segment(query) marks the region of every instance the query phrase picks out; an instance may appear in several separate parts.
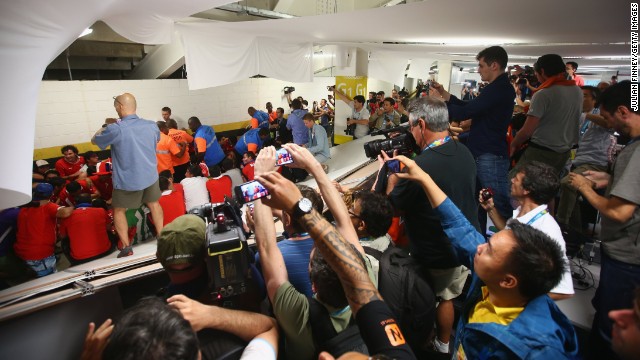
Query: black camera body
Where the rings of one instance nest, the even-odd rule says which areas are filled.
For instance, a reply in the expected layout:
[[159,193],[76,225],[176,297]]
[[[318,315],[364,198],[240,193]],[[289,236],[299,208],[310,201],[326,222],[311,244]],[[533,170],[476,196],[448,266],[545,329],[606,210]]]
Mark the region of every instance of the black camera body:
[[249,249],[242,226],[239,207],[225,196],[225,203],[210,203],[191,209],[188,213],[197,215],[205,220],[207,225],[204,246],[206,250],[206,256],[205,260],[209,279],[208,284],[213,300],[224,300],[233,296],[244,294],[247,290],[249,281],[251,280],[250,267],[253,262],[253,257]]
[[[373,140],[364,144],[364,148],[366,156],[373,159],[380,155],[381,151],[385,151],[389,156],[393,156],[393,152],[396,151],[398,155],[403,155],[408,156],[414,152],[418,153],[420,151],[415,140],[410,132],[409,127],[401,125],[393,128],[375,131],[371,133],[372,136],[379,135],[385,135],[386,139]],[[391,136],[392,134],[398,134],[392,137]]]
[[295,91],[295,87],[289,86],[285,87],[284,88],[284,94],[289,94]]

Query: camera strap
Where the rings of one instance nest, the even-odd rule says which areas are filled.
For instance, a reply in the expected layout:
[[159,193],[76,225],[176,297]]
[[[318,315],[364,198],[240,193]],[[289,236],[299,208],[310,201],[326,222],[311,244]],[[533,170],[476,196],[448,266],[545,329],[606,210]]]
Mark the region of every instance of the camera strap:
[[442,145],[450,141],[451,140],[451,136],[447,136],[444,138],[438,139],[426,146],[422,152],[423,152],[431,148],[437,147]]

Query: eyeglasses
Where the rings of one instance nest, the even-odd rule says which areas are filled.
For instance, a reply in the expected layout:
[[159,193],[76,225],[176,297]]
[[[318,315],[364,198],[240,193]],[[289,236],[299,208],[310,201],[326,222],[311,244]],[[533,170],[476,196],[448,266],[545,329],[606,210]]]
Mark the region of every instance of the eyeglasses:
[[114,102],[119,103],[117,104],[124,105],[116,98],[119,96],[113,96],[113,98]]
[[360,219],[362,218],[358,215],[354,213],[352,209],[349,209],[348,211],[349,215],[356,218]]

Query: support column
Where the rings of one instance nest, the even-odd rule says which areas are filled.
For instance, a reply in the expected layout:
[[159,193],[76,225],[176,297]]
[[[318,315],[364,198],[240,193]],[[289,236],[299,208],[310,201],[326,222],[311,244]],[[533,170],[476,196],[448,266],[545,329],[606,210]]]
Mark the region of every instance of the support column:
[[438,72],[437,76],[435,80],[442,85],[445,90],[449,91],[451,79],[452,63],[451,61],[438,60],[437,64],[438,66]]

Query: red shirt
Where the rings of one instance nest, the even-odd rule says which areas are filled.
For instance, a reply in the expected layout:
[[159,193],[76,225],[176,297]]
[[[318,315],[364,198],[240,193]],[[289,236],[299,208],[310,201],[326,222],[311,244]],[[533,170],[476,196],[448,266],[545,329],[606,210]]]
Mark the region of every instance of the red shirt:
[[54,246],[56,239],[56,214],[60,206],[49,202],[44,205],[37,207],[26,207],[21,209],[18,216],[18,228],[14,250],[17,256],[24,260],[41,260],[54,254]]
[[106,252],[112,246],[107,234],[107,226],[110,221],[107,211],[102,208],[86,207],[81,207],[74,210],[71,216],[62,220],[60,228],[60,236],[69,236],[71,256],[76,260],[81,260],[97,256]]
[[252,163],[245,164],[242,170],[242,172],[247,180],[247,181],[251,181],[254,180],[254,170],[255,162],[250,162]]
[[222,175],[221,177],[209,179],[206,183],[206,186],[210,196],[210,201],[213,203],[220,203],[224,202],[224,198],[225,194],[228,198],[232,198],[232,182],[230,177],[226,175]]
[[55,164],[55,169],[59,172],[61,177],[69,176],[78,172],[82,167],[85,163],[85,159],[81,156],[79,156],[77,161],[72,164],[68,162],[63,158],[59,159]]
[[99,178],[101,177],[97,175],[93,175],[89,177],[95,188],[99,191],[102,199],[106,201],[112,198],[113,186],[112,177],[110,176],[103,181]]
[[159,202],[163,210],[164,216],[163,221],[163,225],[165,226],[170,223],[176,218],[185,214],[186,212],[184,194],[181,185],[180,190],[176,189],[176,184],[174,184],[174,190],[170,193],[166,194],[168,191],[163,192],[163,195],[160,197]]
[[[59,204],[66,206],[75,206],[75,200],[69,194],[65,186],[60,192],[59,195]],[[92,182],[90,186],[86,180],[77,180],[78,184],[80,184],[81,188],[80,193],[87,193],[92,195],[96,193],[96,188]]]

